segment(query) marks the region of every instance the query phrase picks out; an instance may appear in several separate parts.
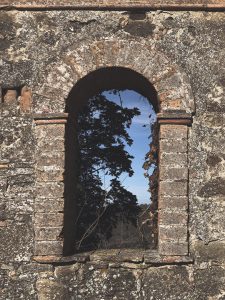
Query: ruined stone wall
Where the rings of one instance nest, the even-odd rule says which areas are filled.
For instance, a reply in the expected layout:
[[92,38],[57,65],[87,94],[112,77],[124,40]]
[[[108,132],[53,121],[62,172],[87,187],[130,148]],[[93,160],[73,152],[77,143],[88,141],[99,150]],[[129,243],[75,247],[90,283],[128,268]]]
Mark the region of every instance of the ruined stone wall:
[[[144,46],[136,49],[133,59],[138,58],[138,53],[145,53],[145,47],[161,53],[180,68],[189,78],[196,108],[192,126],[189,130],[189,191],[189,208],[188,212],[190,260],[179,262],[168,261],[164,262],[158,258],[157,254],[151,253],[144,259],[142,254],[136,252],[128,253],[125,259],[120,257],[118,252],[101,252],[86,256],[78,256],[65,263],[64,261],[41,263],[32,259],[35,253],[34,224],[35,200],[37,196],[36,166],[37,162],[37,143],[33,114],[23,109],[23,95],[18,94],[14,101],[1,103],[0,156],[0,178],[1,194],[0,233],[1,237],[0,250],[0,299],[157,299],[194,299],[225,299],[225,209],[224,205],[225,193],[225,147],[224,128],[225,49],[224,12],[194,12],[158,11],[141,14],[122,11],[13,11],[0,11],[0,83],[4,100],[4,90],[17,88],[21,92],[22,86],[28,86],[32,90],[33,113],[57,113],[65,111],[65,100],[71,76],[79,75],[70,73],[67,81],[61,61],[65,54],[81,49],[85,45],[107,40],[126,41],[128,45],[136,44]],[[83,68],[80,73],[85,73],[84,69],[91,70],[92,61],[88,52],[82,62]],[[56,65],[58,69],[58,75],[48,77]],[[97,51],[96,57],[101,61],[102,53]],[[158,93],[163,86],[157,86]],[[179,101],[172,103],[175,107]],[[53,137],[49,136],[49,144]],[[127,59],[125,52],[123,60]],[[80,71],[74,68],[74,73]]]

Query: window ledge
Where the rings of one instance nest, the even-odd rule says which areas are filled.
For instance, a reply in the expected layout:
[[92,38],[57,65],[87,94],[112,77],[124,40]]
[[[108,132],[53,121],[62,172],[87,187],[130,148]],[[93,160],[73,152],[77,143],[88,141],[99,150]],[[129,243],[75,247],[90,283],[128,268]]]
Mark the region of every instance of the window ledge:
[[98,250],[90,252],[76,254],[69,256],[34,256],[32,260],[39,263],[50,264],[66,264],[79,262],[80,263],[84,263],[88,262],[93,263],[102,263],[106,264],[111,267],[118,267],[123,266],[124,263],[132,263],[138,265],[159,265],[182,264],[188,264],[193,263],[193,259],[189,256],[167,256],[159,255],[156,250],[125,249],[121,250],[122,249],[108,249],[106,250]]

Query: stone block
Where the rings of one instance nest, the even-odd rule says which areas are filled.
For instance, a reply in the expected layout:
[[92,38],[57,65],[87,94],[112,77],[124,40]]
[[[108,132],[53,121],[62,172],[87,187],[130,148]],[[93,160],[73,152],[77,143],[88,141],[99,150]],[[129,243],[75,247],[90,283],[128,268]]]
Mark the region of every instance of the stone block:
[[63,198],[64,190],[64,184],[59,182],[38,182],[36,186],[36,196],[40,198],[46,198],[44,199],[55,198]]
[[186,242],[177,242],[159,241],[158,250],[159,248],[159,254],[162,255],[169,255],[174,256],[179,255],[188,255],[188,243]]
[[45,139],[46,140],[49,142],[50,140],[59,139],[64,140],[65,130],[65,124],[46,124],[44,125],[37,125],[35,128],[35,132],[37,140]]
[[187,139],[164,139],[160,140],[160,152],[163,153],[187,153]]
[[79,270],[80,266],[80,265],[75,263],[71,265],[59,266],[58,265],[55,269],[55,274],[56,278],[64,278],[66,277],[73,278],[74,274],[75,273]]
[[189,128],[185,125],[177,125],[165,124],[160,126],[160,139],[171,139],[175,140],[180,139],[187,139],[188,129]]
[[160,195],[158,201],[158,207],[159,209],[174,210],[187,210],[188,208],[188,197],[186,196],[169,196],[165,195],[165,196]]
[[63,224],[63,220],[64,214],[62,213],[35,213],[34,219],[34,223],[36,227],[55,227],[62,226]]
[[194,241],[191,246],[192,249],[191,250],[198,256],[198,260],[207,262],[210,261],[225,263],[225,242],[221,240],[222,241],[213,241],[210,243],[206,245],[203,241],[201,241],[197,240],[199,241]]
[[171,182],[161,181],[159,185],[159,195],[168,196],[187,196],[187,188],[188,186],[187,181],[176,181]]
[[173,240],[181,242],[181,241],[186,242],[187,242],[187,226],[180,225],[168,226],[163,225],[159,225],[159,237],[160,241],[165,240]]
[[36,241],[35,244],[35,255],[62,255],[63,251],[63,242],[61,241]]
[[65,143],[64,138],[55,138],[53,137],[49,139],[45,138],[43,138],[37,139],[37,149],[38,151],[36,153],[40,152],[45,153],[43,152],[60,151],[65,151]]
[[169,211],[171,212],[165,211],[159,211],[158,214],[158,221],[159,225],[185,225],[187,226],[188,215],[186,211]]
[[40,167],[37,169],[36,170],[36,177],[37,181],[41,181],[39,182],[46,181],[52,181],[59,182],[63,181],[64,177],[64,168],[59,167],[55,165],[50,165],[52,166],[46,166]]
[[184,167],[185,168],[178,167],[180,168],[174,167],[176,168],[172,167],[160,166],[160,180],[188,180],[188,169]]
[[47,241],[51,240],[56,241],[59,237],[62,231],[62,227],[49,227],[51,228],[45,227],[35,227],[35,240],[38,241]]
[[64,168],[65,162],[65,153],[63,152],[51,152],[49,151],[45,152],[44,150],[40,152],[42,153],[36,153],[37,169],[44,168],[42,167],[48,166],[52,166],[52,168],[57,167],[59,167]]
[[64,208],[64,200],[63,198],[59,199],[44,199],[36,198],[35,201],[35,212],[46,212],[44,213],[53,212],[63,212]]
[[10,218],[14,218],[12,217],[16,214],[32,214],[34,210],[34,198],[33,196],[29,197],[20,197],[19,193],[17,196],[11,197],[7,203],[7,216]]
[[164,165],[167,166],[169,165],[170,167],[173,166],[183,166],[183,167],[187,166],[187,154],[185,153],[166,153],[160,152],[160,166]]

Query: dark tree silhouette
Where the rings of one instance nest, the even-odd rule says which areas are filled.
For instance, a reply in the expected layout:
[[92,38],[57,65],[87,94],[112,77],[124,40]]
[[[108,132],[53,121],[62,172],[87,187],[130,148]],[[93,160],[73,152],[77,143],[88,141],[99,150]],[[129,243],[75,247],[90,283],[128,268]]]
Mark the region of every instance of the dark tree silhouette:
[[[104,95],[100,94],[90,99],[78,116],[77,129],[79,153],[79,170],[77,186],[77,193],[78,216],[76,221],[77,231],[77,241],[76,248],[79,250],[87,250],[102,247],[111,236],[113,229],[119,220],[131,223],[136,227],[136,221],[141,208],[138,205],[136,196],[124,188],[119,179],[120,175],[125,172],[131,177],[133,173],[131,165],[132,157],[125,149],[126,144],[131,145],[133,141],[130,137],[127,131],[131,124],[133,116],[141,114],[137,108],[130,109],[122,106],[110,101]],[[104,176],[110,176],[110,180],[109,186],[104,186]],[[114,93],[120,93],[115,90]]]

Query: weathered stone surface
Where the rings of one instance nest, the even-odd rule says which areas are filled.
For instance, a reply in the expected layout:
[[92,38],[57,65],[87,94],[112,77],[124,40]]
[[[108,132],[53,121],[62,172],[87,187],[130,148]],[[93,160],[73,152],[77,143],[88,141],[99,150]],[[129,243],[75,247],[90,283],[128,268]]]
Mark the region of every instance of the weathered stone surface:
[[60,182],[64,180],[64,168],[61,167],[56,164],[59,162],[55,161],[56,165],[52,165],[38,166],[36,170],[36,176],[37,180],[41,182],[45,181],[47,182],[51,181]]
[[163,195],[164,196],[168,195],[175,196],[187,196],[187,181],[181,181],[173,182],[175,181],[169,182],[165,181],[161,181],[159,185],[159,195]]
[[47,136],[42,138],[43,137],[39,137],[36,133],[37,141],[37,153],[38,151],[39,150],[44,152],[57,151],[62,152],[65,150],[65,146],[64,137],[63,138],[59,136],[60,137],[56,137],[58,138],[51,137],[51,139],[48,139]]
[[199,196],[206,196],[210,197],[218,195],[225,195],[225,179],[223,178],[218,177],[218,178],[213,179],[208,182],[205,183],[205,184],[198,193]]
[[188,169],[186,168],[180,168],[172,167],[170,166],[166,167],[162,165],[160,168],[160,180],[187,180],[188,178]]
[[176,140],[171,139],[167,138],[169,139],[162,139],[160,142],[160,151],[164,153],[171,153],[171,152],[175,154],[176,153],[186,153],[187,151],[187,140],[185,139],[174,139]]
[[68,297],[69,295],[66,289],[66,287],[62,286],[64,285],[59,283],[54,280],[48,279],[40,279],[39,281],[38,279],[36,286],[38,293],[39,297],[37,297],[41,300],[52,299],[69,299]]
[[44,149],[41,151],[36,153],[37,157],[37,169],[43,169],[43,167],[51,166],[54,167],[54,166],[63,168],[65,164],[65,157],[64,152],[57,152],[43,151],[46,149]]
[[155,28],[155,25],[148,22],[140,21],[133,22],[131,21],[124,27],[124,31],[125,31],[131,34],[132,35],[136,36],[147,37],[152,35]]
[[177,167],[175,166],[185,167],[183,168],[187,167],[187,154],[185,153],[166,153],[160,152],[160,162],[162,166],[163,166]]
[[35,201],[35,207],[34,205],[35,212],[47,212],[63,212],[64,206],[64,199],[42,199],[36,198]]
[[224,0],[208,0],[204,1],[200,0],[196,0],[195,2],[188,0],[171,0],[167,1],[159,0],[153,0],[149,1],[143,0],[134,1],[132,0],[114,1],[110,0],[104,1],[95,1],[91,0],[87,1],[79,0],[75,3],[70,0],[59,1],[59,0],[38,1],[22,0],[9,2],[9,0],[2,0],[1,6],[6,6],[31,8],[46,8],[58,7],[62,8],[66,7],[77,8],[112,8],[116,9],[121,8],[140,8],[167,9],[194,9],[203,9],[210,8],[223,9],[225,6]]
[[50,227],[55,227],[59,226],[63,224],[63,213],[35,213],[34,220],[35,225],[38,227],[45,227],[43,226]]
[[0,238],[2,242],[0,245],[0,251],[1,255],[0,258],[1,262],[9,263],[18,262],[29,262],[32,255],[32,251],[34,242],[34,237],[33,235],[31,217],[28,215],[17,215],[17,217],[12,220],[7,220],[7,226],[5,226],[0,228]]
[[176,256],[183,255],[188,255],[188,243],[183,241],[178,241],[180,240],[176,241],[178,242],[164,241],[163,240],[159,242],[159,253],[162,255],[172,255]]
[[[1,196],[0,233],[1,237],[0,254],[1,295],[3,299],[110,299],[202,300],[208,299],[222,300],[224,296],[224,247],[225,223],[224,192],[225,156],[224,71],[225,38],[224,29],[224,12],[174,11],[86,11],[59,10],[43,11],[6,11],[0,10],[0,84],[3,90],[28,86],[32,91],[34,113],[57,113],[65,111],[66,99],[75,83],[90,72],[102,67],[115,66],[130,68],[142,75],[157,89],[162,110],[172,113],[194,113],[192,127],[180,125],[161,125],[161,152],[170,154],[171,170],[162,172],[163,181],[160,190],[159,209],[165,211],[169,224],[178,220],[171,212],[188,211],[188,224],[190,253],[193,259],[186,257],[188,244],[182,240],[185,228],[178,224],[164,226],[159,228],[162,239],[159,243],[159,251],[165,255],[146,255],[139,249],[124,256],[120,250],[110,257],[110,251],[100,254],[92,254],[90,263],[87,255],[60,260],[62,241],[40,241],[35,248],[43,254],[42,260],[32,261],[35,250],[33,213],[63,212],[63,183],[48,183],[62,180],[62,164],[57,168],[59,161],[56,153],[64,151],[64,124],[35,125],[32,116],[22,115],[17,103],[1,103],[0,150]],[[187,183],[168,182],[173,173],[175,180],[187,174],[186,167],[183,174],[173,172],[175,165],[181,166],[177,155],[186,153],[189,178],[187,191]],[[43,165],[37,169],[36,161],[42,151],[50,154],[42,159],[48,164],[50,157],[55,157],[54,165]],[[203,1],[190,4],[205,7],[223,5],[223,1]],[[126,1],[126,5],[137,6],[137,2]],[[47,225],[55,219],[42,220]],[[102,4],[115,6],[117,1]],[[59,252],[58,259],[49,256]],[[34,175],[37,170],[40,185]],[[141,92],[139,88],[134,83],[136,92]],[[176,244],[169,242],[175,236]],[[176,3],[182,9],[183,2]],[[165,8],[170,2],[163,1]],[[148,0],[149,7],[154,3]],[[78,100],[74,98],[75,107]],[[95,1],[95,6],[101,5]],[[168,250],[171,255],[168,259]]]
[[34,251],[35,255],[62,255],[63,251],[62,253],[63,246],[62,241],[58,240],[60,241],[35,241],[35,247]]
[[63,183],[57,182],[39,182],[36,186],[36,195],[41,198],[62,198],[63,196],[64,191],[64,187]]
[[158,204],[158,208],[160,209],[171,210],[187,210],[188,208],[188,198],[184,196],[173,196],[171,197],[167,195],[163,196],[159,196]]
[[214,241],[210,243],[207,245],[200,241],[196,241],[194,245],[196,253],[196,256],[199,261],[205,261],[205,262],[209,261],[220,262],[224,262],[225,260],[224,253],[225,249],[225,245],[224,241]]
[[177,224],[182,225],[186,225],[187,223],[187,219],[188,217],[187,212],[183,211],[176,211],[168,212],[167,210],[165,211],[161,210],[163,211],[159,211],[159,225],[173,225]]
[[[49,125],[36,125],[35,130],[35,132],[38,138],[38,142],[42,140],[44,140],[49,143],[52,139],[60,140],[64,141],[65,127],[63,124],[53,124]],[[40,119],[42,115],[42,117],[44,120],[45,114],[38,115]],[[46,119],[48,119],[49,114],[47,114]],[[55,114],[54,117],[56,118]],[[44,146],[42,145],[41,145],[42,147]]]
[[[173,140],[182,139],[186,140],[187,138],[187,130],[188,132],[187,126],[177,125],[161,125],[160,128],[160,139],[167,139],[167,140],[171,139]],[[185,141],[184,142],[185,144]]]
[[179,225],[170,226],[159,225],[159,238],[165,240],[171,240],[171,239],[179,241],[186,241],[187,233],[187,226],[183,225],[180,225],[183,222],[179,222]]
[[[36,240],[45,241],[52,240],[56,240],[57,237],[58,239],[62,231],[62,228],[60,227],[51,227],[52,228],[44,227],[35,227],[35,238]],[[51,226],[51,224],[49,225],[50,226]],[[46,225],[48,226],[48,224]]]

